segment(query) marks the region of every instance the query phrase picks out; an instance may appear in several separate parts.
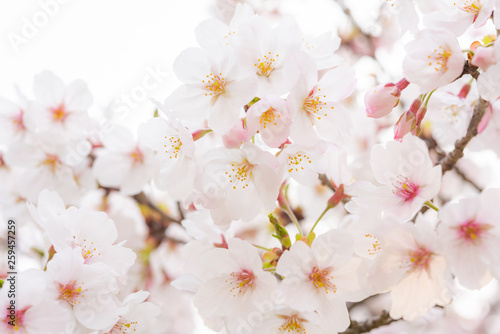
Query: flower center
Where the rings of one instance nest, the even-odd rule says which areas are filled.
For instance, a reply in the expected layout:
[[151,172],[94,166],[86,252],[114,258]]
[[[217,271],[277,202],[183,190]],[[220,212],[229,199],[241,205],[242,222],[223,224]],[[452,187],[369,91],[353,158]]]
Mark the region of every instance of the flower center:
[[393,183],[393,193],[404,200],[405,202],[413,200],[418,194],[419,192],[419,186],[414,183],[407,178],[408,177],[398,176],[397,180]]
[[308,163],[312,163],[312,162],[309,156],[303,152],[298,152],[294,154],[290,154],[288,157],[288,172],[291,173],[294,171],[297,172],[304,169],[303,165],[301,164]]
[[253,65],[257,68],[257,75],[263,76],[268,78],[275,69],[275,64],[276,60],[279,56],[277,53],[275,57],[273,57],[271,52],[268,52],[268,54],[263,56],[263,57],[258,59],[257,61],[258,62]]
[[229,284],[230,290],[233,294],[233,298],[239,294],[244,293],[249,290],[253,288],[255,281],[255,276],[253,272],[245,269],[239,272],[234,272],[230,274],[230,278],[224,281]]
[[44,165],[49,167],[51,169],[52,173],[56,173],[55,172],[60,163],[58,156],[51,154],[47,154],[46,157],[46,159],[40,163],[40,165]]
[[226,84],[225,80],[222,76],[222,73],[216,74],[211,73],[205,77],[208,79],[201,81],[205,84],[205,88],[207,91],[204,96],[212,96],[215,100],[220,94],[224,93]]
[[368,254],[370,255],[374,255],[378,253],[381,249],[381,245],[378,239],[374,236],[370,234],[366,234],[365,237],[366,238],[371,241],[371,242],[368,249]]
[[423,270],[427,270],[433,253],[423,246],[419,246],[416,250],[412,250],[408,251],[408,262],[407,264],[409,268],[407,271],[408,273]]
[[294,314],[290,316],[282,315],[276,315],[280,318],[284,319],[286,321],[279,327],[278,332],[279,334],[283,333],[284,334],[306,334],[306,330],[302,326],[302,322],[308,322],[304,319],[300,318],[298,314]]
[[25,126],[23,122],[23,116],[24,112],[21,108],[18,113],[12,118],[12,122],[15,128],[18,132],[24,131],[26,130]]
[[333,279],[333,276],[329,275],[329,271],[328,269],[324,269],[320,270],[318,267],[314,267],[312,271],[309,275],[309,279],[311,282],[316,288],[323,289],[326,294],[327,294],[331,291],[336,294],[336,286],[329,280]]
[[233,189],[237,189],[235,188],[239,185],[243,186],[240,188],[244,189],[249,186],[248,180],[251,175],[251,173],[253,166],[246,159],[240,163],[236,162],[231,162],[230,170],[225,172],[229,179],[229,182],[233,184]]
[[17,332],[20,328],[24,328],[24,320],[25,312],[32,306],[28,306],[20,310],[16,310],[15,312],[14,319],[11,319],[9,312],[7,312],[3,321],[4,322],[6,326],[13,326],[12,328]]
[[168,142],[163,146],[167,149],[165,151],[171,160],[173,157],[174,159],[178,158],[178,155],[180,152],[183,144],[178,136],[171,136],[169,137],[165,136],[165,138]]
[[50,110],[52,114],[52,117],[53,121],[59,122],[63,123],[67,117],[68,115],[64,105],[62,104],[61,103],[58,107],[52,108]]
[[[327,104],[320,99],[320,94],[321,89],[318,87],[318,95],[316,95],[315,89],[311,90],[308,96],[305,100],[303,105],[303,109],[307,114],[313,125],[314,125],[315,121],[320,120],[324,115],[325,117],[328,115],[323,109],[323,107],[327,108]],[[329,109],[335,109],[332,105]],[[323,98],[327,97],[323,94]]]
[[126,322],[128,323],[117,322],[113,327],[110,332],[104,333],[106,334],[119,333],[132,333],[136,331],[136,328],[135,328],[138,323],[139,322]]
[[[88,244],[87,240],[83,238],[83,242],[79,243],[75,241],[75,246],[81,248],[81,253],[83,257],[85,260],[84,262],[86,263],[94,257],[94,255],[97,251],[92,241]],[[101,255],[100,251],[99,253],[98,251],[97,255]],[[76,239],[75,235],[74,237],[73,235],[73,239]]]
[[59,284],[60,290],[60,292],[59,299],[68,301],[70,304],[74,305],[78,303],[82,303],[78,300],[81,294],[82,297],[86,296],[82,294],[82,290],[81,286],[77,286],[77,281],[73,281],[65,285]]
[[142,164],[144,160],[144,157],[142,152],[137,146],[129,155],[130,158],[132,159],[133,165],[140,164]]
[[434,68],[436,72],[440,71],[441,69],[444,73],[448,70],[447,65],[447,63],[451,55],[451,51],[447,47],[446,49],[441,46],[440,46],[434,50],[432,54],[428,56],[429,61],[428,65],[433,68]]
[[[459,6],[459,9],[466,12],[466,13],[473,14],[477,16],[480,11],[482,8],[482,4],[477,0],[465,0],[467,1],[463,1],[461,6]],[[453,5],[457,5],[456,1]]]
[[459,116],[461,116],[461,112],[462,108],[460,106],[453,104],[455,105],[451,105],[444,108],[442,108],[443,112],[443,119],[448,123],[452,124],[453,125],[459,122]]
[[272,125],[277,125],[276,118],[280,118],[282,116],[278,114],[274,108],[270,107],[269,109],[262,114],[259,121],[263,128],[266,128],[268,124],[272,123]]
[[471,220],[455,228],[457,229],[459,238],[463,240],[468,243],[475,243],[479,242],[481,238],[483,238],[486,232],[494,226],[487,224],[476,223],[478,222]]

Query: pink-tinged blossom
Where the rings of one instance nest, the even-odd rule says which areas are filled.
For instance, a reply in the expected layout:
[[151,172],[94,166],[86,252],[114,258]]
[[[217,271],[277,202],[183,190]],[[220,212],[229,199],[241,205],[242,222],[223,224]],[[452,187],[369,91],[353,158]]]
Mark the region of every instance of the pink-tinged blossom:
[[[89,169],[84,167],[82,173],[83,179],[80,178],[75,169],[68,165],[66,160],[68,147],[62,146],[43,146],[31,144],[24,142],[18,142],[10,144],[5,155],[5,162],[10,166],[23,168],[22,175],[17,186],[17,188],[25,199],[32,202],[36,201],[40,192],[45,188],[57,191],[68,201],[76,200],[83,189],[91,189],[95,185],[95,181],[91,180],[87,183],[84,174]],[[88,162],[82,159],[81,164],[85,164]]]
[[67,248],[62,251],[56,253],[52,259],[47,265],[48,280],[47,285],[47,299],[50,300],[58,301],[73,313],[79,323],[87,328],[95,330],[101,330],[109,327],[115,323],[119,318],[119,302],[116,297],[118,290],[118,284],[115,273],[108,266],[101,263],[89,264],[85,264],[82,256],[80,250],[76,249]]
[[92,103],[92,97],[89,92],[85,83],[81,80],[77,80],[66,86],[61,79],[57,77],[51,72],[44,72],[35,77],[34,89],[35,99],[29,106],[27,112],[26,125],[29,130],[34,132],[43,140],[49,143],[54,144],[66,143],[72,140],[80,140],[85,138],[89,129],[89,117],[87,112]]
[[84,264],[103,263],[118,275],[124,275],[134,262],[136,257],[135,253],[130,249],[122,246],[113,244],[117,237],[117,231],[114,222],[107,217],[106,213],[77,208],[73,206],[67,208],[57,193],[44,190],[40,194],[36,208],[33,204],[28,204],[28,209],[35,220],[46,232],[50,241],[57,253],[69,249],[75,249],[80,252]]
[[421,31],[416,35],[414,40],[406,45],[405,49],[407,53],[403,62],[403,72],[406,79],[410,82],[420,86],[423,93],[428,92],[452,82],[462,73],[465,60],[459,45],[455,37],[449,32],[445,30],[433,29],[427,29]]
[[286,102],[278,96],[274,95],[269,95],[263,97],[248,109],[246,121],[249,133],[253,134],[258,131],[265,144],[273,148],[277,148],[287,140],[290,132],[290,127],[292,123],[292,117],[286,106]]
[[462,285],[470,289],[478,289],[487,284],[493,276],[500,279],[499,245],[500,231],[499,226],[500,216],[497,209],[500,203],[500,189],[486,189],[478,196],[462,199],[457,202],[448,203],[439,211],[440,224],[438,228],[439,237],[443,245],[446,258],[450,265],[451,271],[455,274]]
[[74,327],[75,319],[72,312],[64,305],[55,300],[47,300],[45,293],[46,283],[48,274],[43,271],[36,269],[30,269],[19,273],[17,276],[12,275],[17,285],[17,292],[22,290],[22,293],[16,293],[15,306],[16,311],[13,318],[10,317],[9,307],[12,307],[10,301],[13,300],[9,295],[10,280],[6,280],[7,276],[0,292],[0,331],[5,334],[30,334],[63,333],[69,328]]
[[381,184],[373,188],[359,189],[357,196],[353,198],[354,203],[364,208],[378,212],[384,212],[395,215],[402,221],[408,220],[416,214],[426,202],[438,195],[441,183],[441,166],[433,166],[427,147],[424,141],[408,133],[401,142],[391,141],[384,145],[377,145],[372,149],[370,162],[374,177]]
[[391,291],[392,305],[390,311],[391,317],[395,319],[401,318],[411,321],[425,314],[435,305],[444,306],[451,301],[452,278],[441,250],[439,241],[436,233],[428,222],[423,217],[419,216],[415,223],[406,223],[400,227],[391,230],[381,236],[381,253],[377,257],[368,281],[374,288],[374,292],[382,292]]
[[126,195],[133,195],[141,192],[142,188],[153,177],[153,154],[152,150],[135,141],[131,132],[126,128],[116,126],[113,132],[104,135],[102,140],[104,147],[97,152],[97,157],[93,165],[93,172],[97,180],[102,186],[119,188],[122,193]]
[[476,28],[482,27],[492,15],[494,7],[494,0],[441,0],[445,7],[440,10],[432,13],[423,19],[427,27],[440,27],[448,30],[456,36],[462,35],[472,24]]
[[25,115],[26,111],[25,107],[20,106],[0,97],[0,144],[7,144],[14,141],[19,141],[24,139],[28,132],[25,123]]
[[208,322],[214,318],[232,319],[247,314],[263,301],[267,300],[277,284],[275,277],[271,274],[262,270],[262,261],[255,247],[241,239],[228,239],[228,249],[219,248],[213,249],[200,256],[199,260],[211,266],[213,270],[212,277],[203,282],[193,298],[193,302],[202,317]]
[[257,86],[257,79],[251,71],[242,69],[231,49],[220,50],[216,53],[208,53],[204,50],[199,48],[190,48],[183,51],[174,62],[174,70],[177,76],[184,84],[172,93],[164,103],[178,119],[192,121],[208,118],[208,126],[218,134],[223,134],[231,129],[239,120],[242,107],[255,97]]
[[317,312],[324,320],[326,330],[341,332],[349,326],[349,318],[346,306],[346,301],[353,301],[363,299],[363,292],[358,282],[357,270],[360,263],[356,258],[352,258],[353,252],[353,242],[348,235],[336,230],[332,230],[315,239],[310,247],[302,241],[297,241],[289,250],[284,252],[280,259],[275,271],[284,278],[281,287],[285,295],[285,303],[298,311]]
[[239,149],[220,149],[207,153],[208,162],[204,167],[199,183],[200,194],[194,200],[210,210],[215,223],[219,225],[227,225],[233,220],[249,221],[264,209],[270,211],[274,209],[279,190],[281,177],[277,158],[268,152],[263,151],[255,145],[247,143]]

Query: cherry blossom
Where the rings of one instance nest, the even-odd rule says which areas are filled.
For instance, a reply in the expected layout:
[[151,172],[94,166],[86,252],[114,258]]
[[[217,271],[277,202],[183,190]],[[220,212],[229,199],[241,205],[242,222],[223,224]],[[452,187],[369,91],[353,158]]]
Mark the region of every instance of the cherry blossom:
[[452,271],[458,278],[461,284],[471,289],[477,289],[485,285],[491,278],[491,274],[499,278],[498,265],[497,247],[496,239],[498,235],[496,206],[500,198],[500,193],[498,189],[487,189],[478,196],[462,199],[457,202],[448,204],[440,210],[439,217],[441,222],[438,229],[440,239],[443,244],[445,254]]
[[461,53],[461,50],[456,40],[452,34],[446,30],[427,29],[419,32],[416,36],[414,40],[406,45],[405,49],[407,53],[403,62],[403,70],[405,77],[409,82],[417,84],[421,88],[422,92],[428,92],[453,81],[462,73],[463,67],[465,60]]

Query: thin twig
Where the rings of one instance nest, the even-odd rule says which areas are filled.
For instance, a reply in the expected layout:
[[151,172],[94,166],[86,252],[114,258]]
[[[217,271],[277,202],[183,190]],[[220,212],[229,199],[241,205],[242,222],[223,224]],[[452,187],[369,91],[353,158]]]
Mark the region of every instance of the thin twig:
[[439,163],[442,167],[442,174],[454,168],[458,160],[463,156],[465,147],[470,141],[473,137],[477,135],[478,131],[478,126],[487,109],[489,102],[481,98],[480,97],[474,108],[474,112],[468,127],[466,135],[462,138],[456,141],[454,150],[446,155]]
[[325,174],[319,174],[319,179],[323,185],[328,187],[329,188],[333,191],[334,191],[335,193],[336,189]]
[[133,196],[133,199],[140,204],[141,204],[147,207],[156,213],[161,217],[163,222],[167,225],[173,222],[176,223],[180,223],[180,220],[172,217],[167,214],[163,211],[159,209],[156,205],[152,203],[150,199],[142,192],[138,194]]
[[374,329],[391,324],[392,323],[401,319],[392,319],[387,311],[383,310],[381,315],[377,318],[372,320],[368,320],[364,322],[359,322],[351,320],[351,323],[348,329],[340,334],[357,334],[366,333]]

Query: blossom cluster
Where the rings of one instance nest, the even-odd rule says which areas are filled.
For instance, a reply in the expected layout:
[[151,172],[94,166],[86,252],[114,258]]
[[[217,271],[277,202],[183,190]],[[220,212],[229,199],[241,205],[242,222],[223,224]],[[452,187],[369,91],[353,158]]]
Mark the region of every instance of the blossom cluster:
[[[162,101],[151,99],[152,117],[134,133],[131,129],[88,116],[93,97],[80,79],[68,85],[49,71],[35,77],[33,99],[20,94],[17,104],[0,98],[0,215],[14,218],[21,223],[21,255],[30,263],[18,277],[23,296],[18,299],[15,328],[0,320],[3,333],[190,333],[193,329],[191,301],[205,326],[215,331],[234,334],[267,333],[339,333],[348,329],[360,312],[364,321],[386,309],[390,321],[403,320],[391,327],[395,332],[441,308],[452,308],[460,289],[479,290],[500,279],[500,190],[487,182],[498,175],[470,157],[484,153],[500,158],[500,45],[496,40],[500,27],[500,3],[491,0],[427,1],[396,0],[385,3],[402,35],[395,37],[385,30],[379,35],[364,32],[342,0],[339,6],[353,27],[351,33],[307,35],[293,18],[276,16],[277,5],[270,10],[259,1],[244,3],[216,2],[221,19],[204,20],[194,31],[199,45],[182,51],[172,66],[181,84]],[[398,77],[388,75],[375,50],[399,46],[399,37],[408,36]],[[382,69],[379,73],[362,73],[365,58]],[[6,289],[0,289],[0,305],[8,305]],[[453,322],[453,315],[444,315],[440,323]],[[0,278],[6,277],[7,268],[1,264]],[[374,49],[363,53],[362,43]],[[6,307],[2,307],[2,319],[7,319]],[[375,298],[381,305],[369,306]]]

